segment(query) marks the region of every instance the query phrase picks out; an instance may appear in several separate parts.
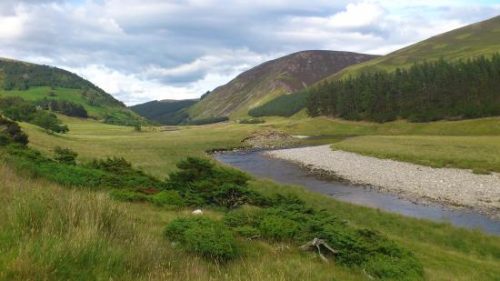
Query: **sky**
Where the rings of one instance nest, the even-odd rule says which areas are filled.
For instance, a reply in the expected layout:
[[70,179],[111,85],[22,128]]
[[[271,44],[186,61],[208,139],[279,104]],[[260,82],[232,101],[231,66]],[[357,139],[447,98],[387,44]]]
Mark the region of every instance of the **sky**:
[[74,72],[89,80],[128,105],[154,100],[195,98],[229,81],[242,72],[265,61],[298,51],[315,49],[357,52],[382,55],[427,38],[471,23],[487,19],[500,14],[500,0],[442,0],[362,0],[358,1],[324,0],[161,0],[0,0],[0,57],[15,59],[55,66]]

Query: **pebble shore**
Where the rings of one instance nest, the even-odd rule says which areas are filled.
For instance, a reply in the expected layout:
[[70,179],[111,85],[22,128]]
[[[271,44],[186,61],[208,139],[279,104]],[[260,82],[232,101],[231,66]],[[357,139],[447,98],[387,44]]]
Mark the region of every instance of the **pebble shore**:
[[354,184],[367,185],[377,188],[383,191],[390,192],[411,200],[429,200],[459,207],[470,208],[489,215],[494,218],[500,219],[500,174],[480,175],[472,173],[470,170],[450,168],[435,168],[391,160],[365,156],[349,152],[332,150],[329,145],[284,149],[265,152],[268,156],[294,162],[314,170],[322,170],[333,174]]

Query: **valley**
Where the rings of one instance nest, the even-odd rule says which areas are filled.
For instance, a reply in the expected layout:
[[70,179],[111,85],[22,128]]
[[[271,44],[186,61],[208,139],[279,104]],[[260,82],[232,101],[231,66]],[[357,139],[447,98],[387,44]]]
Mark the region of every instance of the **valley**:
[[[198,258],[194,262],[192,255],[179,254],[178,250],[158,237],[164,225],[175,218],[189,214],[189,209],[166,209],[153,206],[148,203],[123,203],[109,199],[106,191],[99,192],[71,189],[46,182],[42,179],[25,179],[4,164],[2,168],[3,189],[10,197],[4,197],[1,212],[13,212],[15,207],[8,202],[25,202],[31,204],[40,204],[37,198],[44,198],[42,202],[71,210],[80,204],[97,204],[110,207],[115,210],[120,229],[128,228],[129,238],[135,246],[131,248],[112,237],[97,235],[81,245],[83,250],[101,241],[108,244],[107,248],[96,248],[96,262],[108,262],[111,257],[106,251],[112,251],[126,259],[111,272],[123,280],[144,279],[146,274],[154,274],[153,279],[160,279],[167,274],[174,280],[183,280],[187,278],[202,280],[233,280],[236,276],[249,278],[257,276],[262,280],[300,280],[304,278],[321,279],[331,275],[342,276],[343,280],[365,280],[366,276],[341,266],[333,266],[316,261],[314,256],[298,252],[294,247],[256,241],[246,242],[243,259],[227,265],[215,265]],[[197,155],[203,156],[208,149],[239,147],[241,139],[256,131],[271,128],[294,134],[313,135],[318,133],[327,137],[305,140],[304,145],[313,145],[335,141],[339,145],[339,136],[348,137],[343,141],[352,141],[370,134],[385,134],[389,132],[402,135],[414,134],[418,136],[436,134],[441,126],[448,126],[446,122],[418,124],[396,122],[383,124],[350,122],[322,118],[293,120],[281,118],[271,118],[265,124],[241,125],[232,123],[186,127],[181,127],[175,131],[157,131],[153,128],[144,127],[140,133],[128,127],[105,124],[96,121],[60,116],[70,129],[66,136],[50,135],[32,124],[21,124],[30,137],[30,146],[51,155],[54,145],[68,147],[78,152],[80,161],[109,156],[122,156],[133,162],[136,167],[160,178],[175,170],[175,163],[187,156]],[[487,280],[497,275],[499,238],[477,231],[458,228],[449,224],[416,219],[354,204],[346,203],[306,190],[302,187],[281,185],[255,177],[250,183],[251,188],[266,193],[281,192],[285,194],[296,194],[313,206],[331,211],[355,225],[372,228],[394,239],[415,253],[423,263],[428,278],[432,280],[443,280],[450,278],[457,280],[468,280],[472,278]],[[450,122],[452,129],[448,132],[451,136],[440,136],[451,139],[464,132],[472,133],[468,129],[473,121],[478,134],[489,134],[496,139],[499,132],[481,124],[497,121],[490,119]],[[50,268],[47,257],[42,257],[36,262],[40,267],[37,272],[55,276],[42,268]],[[28,245],[46,242],[44,236],[26,236]],[[217,218],[223,214],[217,209],[206,209],[207,216]],[[72,250],[72,240],[60,240],[56,245]],[[10,264],[5,272],[15,277],[12,264],[4,259],[4,265]],[[95,267],[96,272],[88,272],[89,276],[110,273],[109,269],[102,271]],[[46,255],[60,256],[63,252],[57,252],[48,246]],[[66,266],[73,268],[84,266],[76,259]],[[288,267],[291,262],[305,263],[309,266]],[[71,198],[72,206],[64,205],[66,198]],[[133,226],[122,225],[121,220],[132,222]],[[43,232],[50,236],[53,230],[44,228]],[[59,216],[57,209],[51,211],[52,216]],[[172,264],[165,267],[157,262]],[[36,250],[29,245],[26,251]],[[16,186],[26,186],[17,191]],[[83,231],[82,226],[74,231]],[[153,262],[159,256],[163,258]],[[88,227],[93,227],[90,220]]]
[[[96,63],[89,69],[114,78],[104,82],[119,96],[159,99],[128,106],[85,78],[60,68],[0,58],[0,218],[0,280],[301,280],[500,280],[500,35],[500,15],[426,39],[383,56],[346,51],[312,50],[290,52],[262,63],[263,52],[250,60],[260,64],[238,66],[241,73],[195,99],[176,100],[160,99],[168,91],[183,93],[200,89],[200,85],[178,86],[209,68],[200,81],[214,83],[235,69],[229,55],[204,57],[170,70],[157,65],[158,53],[139,67],[127,66],[127,73],[119,74]],[[190,60],[169,55],[169,63],[184,63]],[[227,60],[220,74],[219,60]],[[127,79],[125,85],[113,80]],[[163,28],[159,34],[170,36]]]

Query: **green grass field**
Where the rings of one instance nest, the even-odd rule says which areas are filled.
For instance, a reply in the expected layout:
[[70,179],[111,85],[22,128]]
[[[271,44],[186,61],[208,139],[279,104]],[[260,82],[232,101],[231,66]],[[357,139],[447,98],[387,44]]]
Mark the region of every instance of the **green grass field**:
[[[3,195],[0,199],[0,215],[8,219],[0,221],[0,280],[42,280],[46,279],[73,280],[103,279],[128,280],[370,280],[362,271],[336,266],[334,262],[322,263],[315,254],[303,253],[289,245],[240,240],[244,250],[242,258],[225,265],[217,265],[181,251],[162,238],[162,231],[165,225],[174,218],[187,214],[191,211],[164,209],[143,203],[122,203],[110,200],[106,193],[64,188],[42,180],[22,178],[4,165],[0,165],[0,187]],[[444,150],[431,159],[451,161],[452,165],[472,164],[496,158],[487,165],[497,165],[500,152],[497,148],[500,134],[500,119],[494,118],[452,122],[438,122],[422,124],[408,123],[400,121],[382,124],[333,120],[322,118],[269,118],[265,124],[242,125],[229,123],[202,126],[182,127],[174,131],[161,131],[157,128],[144,128],[144,132],[135,132],[133,128],[102,124],[96,121],[61,117],[70,128],[68,135],[50,135],[30,124],[21,124],[30,137],[30,145],[48,154],[57,145],[77,150],[81,161],[108,156],[122,156],[149,173],[162,178],[175,169],[175,163],[187,156],[203,156],[206,149],[241,146],[240,140],[257,130],[273,128],[296,134],[322,137],[307,142],[311,144],[333,143],[348,150],[367,149],[366,154],[384,152],[383,157],[406,157],[405,152],[416,150],[431,156],[434,149]],[[486,235],[478,231],[460,229],[447,224],[415,219],[337,201],[301,188],[278,185],[265,180],[255,179],[250,182],[253,189],[263,192],[295,193],[315,207],[326,209],[358,226],[376,229],[415,253],[423,264],[426,280],[497,280],[500,275],[500,237]],[[212,209],[207,215],[217,219],[222,214]]]
[[[303,142],[307,144],[324,144],[341,141],[338,148],[384,158],[389,158],[437,166],[446,165],[463,168],[481,168],[497,171],[500,157],[498,146],[500,139],[500,118],[490,118],[460,121],[443,121],[428,123],[411,123],[399,121],[380,124],[376,123],[335,120],[324,118],[302,118],[298,119],[268,118],[266,123],[241,125],[233,123],[226,123],[202,126],[181,127],[174,131],[161,131],[157,128],[144,128],[144,132],[136,132],[133,128],[103,124],[96,121],[79,119],[60,116],[64,123],[70,127],[70,133],[63,135],[48,135],[41,129],[31,124],[21,124],[29,135],[32,146],[49,154],[55,146],[68,147],[80,153],[80,159],[84,161],[110,156],[123,156],[136,166],[158,177],[164,177],[174,169],[174,164],[188,155],[202,156],[206,150],[216,148],[239,147],[243,138],[258,130],[270,128],[285,131],[291,134],[313,136],[318,137]],[[372,142],[373,135],[382,136],[392,135],[398,138],[384,139],[381,145],[376,145],[377,136]],[[432,153],[441,144],[440,153]],[[427,153],[428,158],[419,159]],[[422,136],[415,140],[412,136]],[[410,153],[404,154],[406,148]],[[414,147],[420,143],[422,147]],[[431,143],[426,144],[424,139]]]

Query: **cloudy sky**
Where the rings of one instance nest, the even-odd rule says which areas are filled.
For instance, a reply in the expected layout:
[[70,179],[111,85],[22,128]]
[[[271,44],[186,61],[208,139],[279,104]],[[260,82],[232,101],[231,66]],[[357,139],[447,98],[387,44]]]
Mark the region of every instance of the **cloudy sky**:
[[267,60],[293,52],[309,49],[321,49],[351,51],[375,54],[384,54],[434,35],[471,23],[489,18],[500,14],[500,0],[452,0],[448,1],[428,0],[362,0],[358,1],[324,0],[133,0],[0,0],[0,56],[56,66],[72,71],[90,80],[129,105],[156,99],[178,99],[199,97],[203,93],[229,81],[239,73]]

